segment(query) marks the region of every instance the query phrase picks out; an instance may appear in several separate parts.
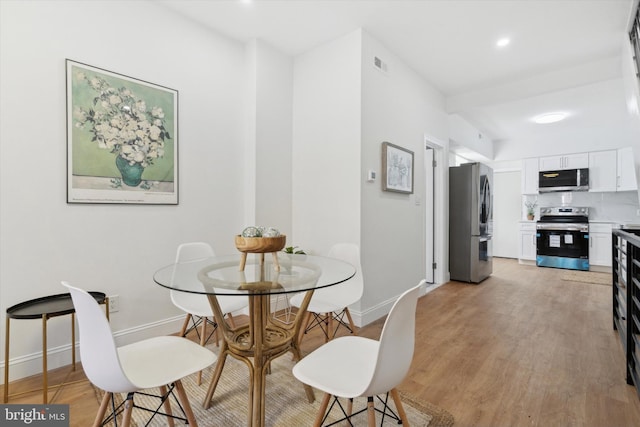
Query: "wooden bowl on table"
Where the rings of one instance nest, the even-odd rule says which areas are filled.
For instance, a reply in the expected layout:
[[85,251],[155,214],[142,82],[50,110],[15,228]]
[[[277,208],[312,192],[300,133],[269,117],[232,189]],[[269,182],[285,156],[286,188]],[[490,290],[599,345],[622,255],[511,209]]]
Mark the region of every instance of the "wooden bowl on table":
[[278,272],[280,268],[277,256],[277,252],[283,249],[286,243],[286,235],[282,235],[274,237],[244,237],[240,235],[235,235],[235,243],[236,247],[242,254],[240,266],[240,270],[243,272],[246,262],[247,253],[257,253],[262,254],[260,260],[261,266],[264,262],[264,253],[273,253],[273,254],[275,268]]

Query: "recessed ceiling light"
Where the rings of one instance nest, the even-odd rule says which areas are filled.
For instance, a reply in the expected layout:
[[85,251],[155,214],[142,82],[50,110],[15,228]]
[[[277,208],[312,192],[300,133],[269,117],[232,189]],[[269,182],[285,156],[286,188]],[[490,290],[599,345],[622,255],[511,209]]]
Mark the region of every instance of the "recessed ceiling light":
[[537,116],[532,119],[535,123],[540,124],[546,124],[558,122],[567,118],[569,114],[564,112],[554,112],[552,113],[547,113]]
[[496,42],[496,46],[502,48],[502,47],[506,47],[510,42],[510,39],[505,37],[500,39]]

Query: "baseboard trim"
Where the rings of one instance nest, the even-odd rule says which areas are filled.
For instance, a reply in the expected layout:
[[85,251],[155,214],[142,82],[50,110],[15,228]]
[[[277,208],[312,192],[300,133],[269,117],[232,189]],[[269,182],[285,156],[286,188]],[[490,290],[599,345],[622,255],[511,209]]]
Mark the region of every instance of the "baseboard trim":
[[[365,326],[387,315],[390,311],[394,303],[401,294],[381,302],[378,304],[363,312],[359,311],[350,310],[355,324],[359,327]],[[421,297],[425,295],[446,283],[440,283],[428,284],[421,289],[420,296]]]

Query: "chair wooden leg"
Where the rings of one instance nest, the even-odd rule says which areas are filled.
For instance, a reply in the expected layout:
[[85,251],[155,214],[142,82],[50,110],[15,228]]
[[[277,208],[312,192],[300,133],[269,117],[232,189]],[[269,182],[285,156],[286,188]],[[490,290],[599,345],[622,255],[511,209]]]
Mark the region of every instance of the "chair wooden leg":
[[348,307],[344,309],[347,316],[351,330],[353,335],[357,336],[356,328],[349,310]]
[[314,423],[314,427],[320,427],[329,403],[331,396],[329,393],[324,393],[323,399]]
[[236,327],[232,313],[227,313],[226,315],[232,328],[234,328]]
[[191,314],[187,314],[181,330],[179,336],[184,337],[188,327],[189,323],[189,322],[191,319]]
[[334,331],[333,327],[334,319],[333,312],[329,312],[331,313],[326,313],[326,322],[327,332],[325,336],[325,342],[327,342],[332,339],[336,337],[335,336],[336,331]]
[[215,368],[205,399],[203,403],[203,407],[205,410],[210,408],[212,399],[218,382],[225,364],[227,355],[226,348],[227,348],[226,341],[223,340],[222,348],[220,354],[217,359]]
[[133,393],[129,393],[126,398],[124,406],[123,427],[130,427],[132,413],[133,407]]
[[[207,318],[202,318],[202,325],[201,330],[200,345],[204,347],[206,343],[206,330]],[[202,382],[202,371],[199,371],[197,377],[197,385],[200,386]],[[217,334],[217,330],[216,328],[216,332]]]
[[[347,404],[347,416],[350,417],[352,417],[351,416],[353,412],[353,398],[349,398]],[[344,425],[350,426],[352,425],[350,419],[351,418],[347,419],[346,421],[346,424]]]
[[[167,387],[165,386],[161,386],[159,387],[161,396],[167,396],[167,398],[163,403],[164,410],[166,414],[171,415],[172,415],[170,400],[167,395]],[[170,427],[174,427],[175,426],[173,417],[167,417],[168,426]]]
[[206,340],[206,332],[207,318],[203,317],[202,320],[201,333],[200,340],[200,344],[201,346],[205,346]]
[[375,411],[374,400],[372,396],[371,396],[367,398],[367,411],[368,423],[368,427],[375,427]]
[[93,427],[98,427],[102,426],[102,424],[106,411],[107,408],[111,398],[112,394],[111,392],[105,392],[105,393],[102,400],[97,414],[93,424]]
[[301,345],[303,338],[311,320],[312,314],[308,311],[304,313],[304,318],[300,328],[298,340],[298,345]]
[[182,384],[181,380],[176,380],[175,384],[178,397],[181,403],[187,419],[188,423],[190,427],[198,427],[196,419],[193,412],[186,393]]
[[405,411],[404,410],[399,394],[396,388],[395,388],[390,391],[390,392],[401,420],[404,427],[409,427],[409,422]]

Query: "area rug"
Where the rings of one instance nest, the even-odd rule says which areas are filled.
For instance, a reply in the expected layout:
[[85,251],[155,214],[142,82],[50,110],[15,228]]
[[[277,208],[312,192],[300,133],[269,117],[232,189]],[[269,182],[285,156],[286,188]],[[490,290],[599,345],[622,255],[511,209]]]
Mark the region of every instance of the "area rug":
[[[243,363],[228,357],[211,406],[208,410],[204,410],[202,404],[213,371],[212,367],[203,372],[201,386],[196,385],[197,373],[184,379],[183,383],[196,418],[200,427],[229,426],[245,426],[248,421],[248,369]],[[293,363],[288,353],[272,362],[271,372],[267,378],[266,391],[266,426],[283,427],[301,427],[313,425],[323,394],[315,389],[316,400],[313,404],[308,403],[302,384],[295,379],[291,372]],[[454,419],[448,412],[433,405],[419,400],[400,392],[401,398],[411,426],[448,427],[453,425]],[[148,415],[145,410],[133,409],[133,426],[144,426],[148,420]],[[135,401],[138,406],[152,407],[157,406],[157,399],[136,394]],[[356,426],[367,425],[366,412],[355,416],[352,422]],[[354,399],[353,412],[366,406],[366,398]],[[148,426],[167,426],[165,417],[156,417]],[[387,416],[383,426],[398,426],[397,422]],[[329,416],[336,420],[341,418],[340,410],[335,408]],[[378,426],[381,419],[381,414],[377,414]],[[180,410],[174,409],[174,415],[178,415]],[[391,407],[395,412],[395,406],[391,402]],[[98,399],[103,394],[98,392]],[[178,406],[172,404],[173,409]]]
[[612,285],[612,278],[611,274],[598,272],[584,271],[569,271],[564,273],[561,277],[562,280],[595,284],[604,285]]

